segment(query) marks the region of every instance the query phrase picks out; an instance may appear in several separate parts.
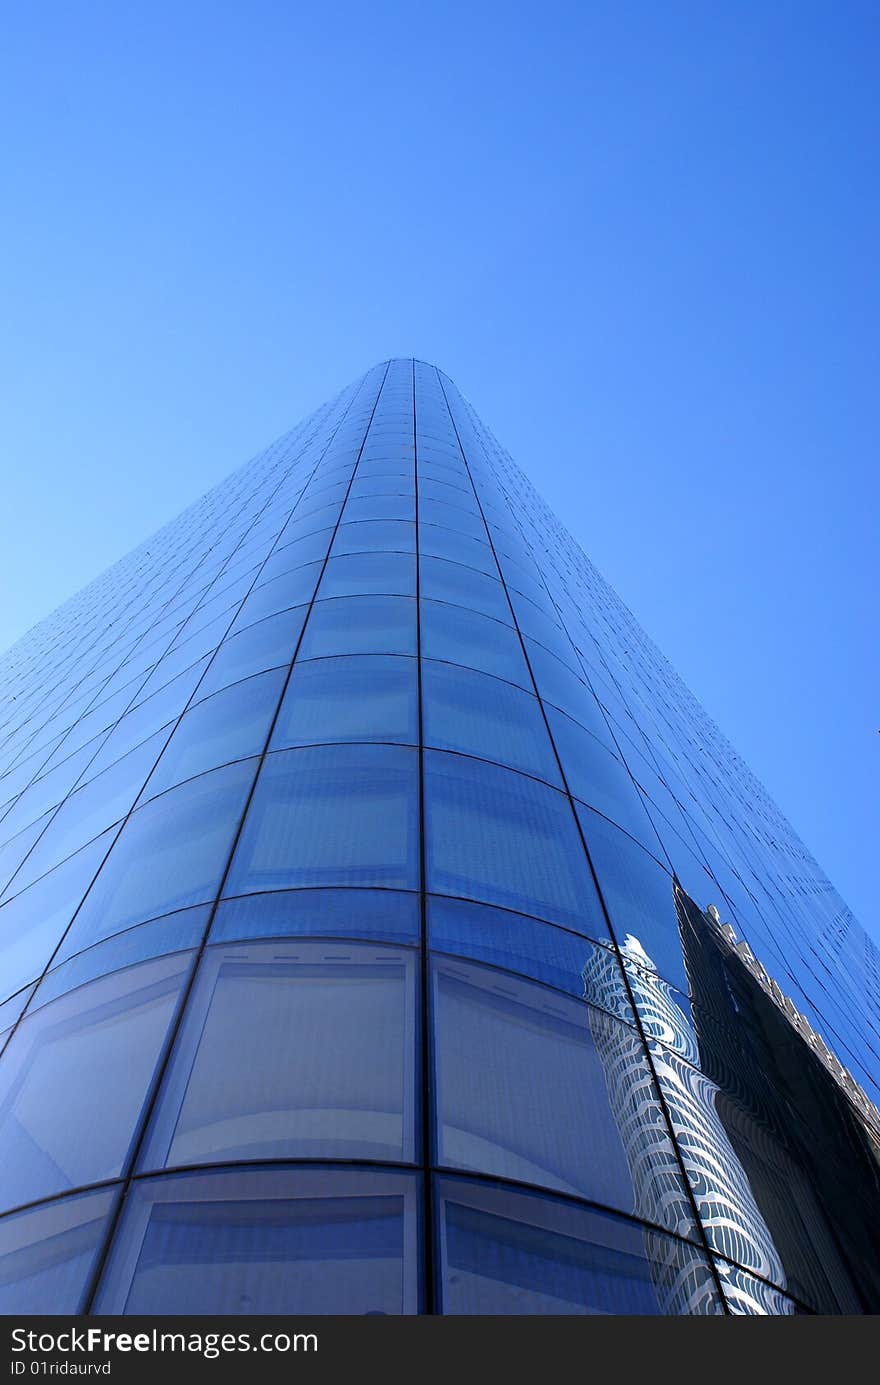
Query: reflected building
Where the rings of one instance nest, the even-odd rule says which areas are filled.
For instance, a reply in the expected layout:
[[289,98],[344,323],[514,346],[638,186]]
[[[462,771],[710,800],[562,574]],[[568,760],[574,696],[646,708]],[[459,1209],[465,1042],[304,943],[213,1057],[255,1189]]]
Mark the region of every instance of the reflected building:
[[880,978],[877,951],[762,788],[446,374],[409,358],[374,367],[39,624],[0,660],[0,1305],[2,1313],[776,1314],[877,1312]]

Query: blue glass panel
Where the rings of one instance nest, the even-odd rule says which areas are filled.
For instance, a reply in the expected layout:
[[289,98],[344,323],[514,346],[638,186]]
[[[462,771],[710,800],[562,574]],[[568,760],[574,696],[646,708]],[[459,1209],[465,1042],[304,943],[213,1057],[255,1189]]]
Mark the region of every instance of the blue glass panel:
[[260,620],[282,611],[294,608],[310,602],[314,594],[322,568],[322,562],[318,562],[293,569],[255,588],[244,602],[228,634],[233,635]]
[[418,895],[390,890],[327,889],[300,889],[244,896],[221,901],[211,928],[211,942],[241,940],[264,937],[311,936],[349,937],[401,943],[418,944],[420,936],[420,904]]
[[307,607],[285,611],[256,623],[225,641],[220,647],[197,690],[196,697],[200,700],[233,683],[267,669],[289,665],[293,659],[296,647],[304,623]]
[[349,1314],[411,1314],[419,1311],[418,1258],[419,1233],[416,1176],[399,1172],[313,1169],[249,1170],[176,1175],[140,1181],[133,1186],[94,1309],[101,1314]]
[[229,895],[301,885],[378,885],[406,889],[418,888],[418,761],[416,751],[386,746],[334,746],[272,753],[266,760],[257,785],[224,892]]
[[526,645],[538,692],[545,703],[550,703],[568,713],[573,719],[593,733],[608,748],[614,750],[614,743],[597,700],[587,684],[580,679],[574,671],[561,662],[559,658],[527,639]]
[[147,698],[121,718],[89,765],[86,777],[92,778],[131,749],[180,716],[199,682],[209,660],[205,658]]
[[534,982],[456,959],[435,959],[432,968],[438,1162],[548,1187],[646,1217],[677,1232],[695,1233],[691,1206],[639,1033],[614,1017]]
[[420,559],[420,591],[423,598],[433,599],[465,607],[512,625],[513,621],[508,601],[501,583],[472,568],[434,557],[422,555]]
[[425,743],[441,749],[453,750],[491,760],[539,777],[561,788],[561,778],[538,700],[522,690],[496,678],[453,665],[424,660],[422,673],[424,734]]
[[62,803],[39,840],[8,887],[7,894],[17,893],[127,815],[165,743],[168,733],[167,729],[150,738],[72,794]]
[[60,1199],[43,1206],[0,1218],[0,1315],[72,1315],[82,1311],[93,1268],[104,1239],[117,1196],[116,1189],[103,1189],[98,1191]]
[[[428,902],[429,946],[439,951],[474,958],[530,977],[582,999],[585,995],[585,973],[596,956],[606,960],[620,978],[620,994],[624,992],[621,967],[614,953],[583,937],[534,918],[470,901],[431,896]],[[634,1023],[630,1007],[615,1004],[613,1012]],[[591,994],[590,999],[600,1005],[599,996]]]
[[584,836],[618,943],[627,946],[631,955],[641,957],[648,968],[655,967],[664,978],[687,993],[688,981],[682,956],[678,916],[676,912],[672,877],[631,838],[595,812],[577,805]]
[[724,1313],[707,1258],[696,1246],[613,1215],[583,1208],[562,1200],[450,1178],[437,1179],[440,1224],[442,1228],[441,1312],[454,1315],[719,1315]]
[[422,523],[419,527],[419,550],[421,555],[438,557],[461,563],[497,578],[498,567],[488,542],[472,538],[445,527]]
[[86,982],[142,961],[179,951],[195,949],[200,945],[206,929],[212,906],[203,905],[177,911],[158,919],[132,927],[71,957],[48,971],[38,986],[28,1013]]
[[352,523],[340,523],[331,551],[333,557],[349,553],[387,551],[413,552],[415,548],[415,523],[390,520],[371,520]]
[[145,787],[141,803],[184,781],[229,762],[260,754],[265,746],[270,724],[278,704],[285,677],[284,669],[277,669],[237,683],[199,703],[181,719]]
[[416,596],[416,568],[414,555],[392,552],[366,552],[331,558],[328,563],[318,591],[318,599],[373,594]]
[[510,626],[465,609],[427,600],[420,602],[422,654],[425,658],[441,660],[473,668],[513,682],[531,690],[532,684],[518,637]]
[[6,887],[13,877],[24,859],[50,820],[54,810],[50,810],[29,826],[15,835],[0,848],[0,897],[6,893]]
[[280,544],[276,551],[269,557],[261,572],[261,580],[269,581],[284,573],[312,562],[323,560],[326,556],[333,532],[332,527],[314,532],[303,538],[290,543]]
[[0,1004],[0,1033],[5,1034],[15,1023],[24,1009],[33,993],[35,986],[32,984],[18,991],[7,1000]]
[[60,960],[138,922],[211,899],[216,892],[255,771],[256,761],[243,761],[201,776],[163,795],[132,813],[59,951]]
[[209,948],[203,957],[141,1160],[141,1168],[263,1159],[360,1159],[411,1162],[415,1154],[416,1073],[416,954],[410,950],[372,944],[291,939],[286,945],[280,941],[241,943]]
[[0,1158],[4,1170],[0,1198],[6,1209],[77,1187],[117,1177],[122,1171],[151,1079],[190,964],[191,954],[177,954],[134,966],[78,988],[24,1017],[8,1044],[0,1064]]
[[569,801],[555,790],[507,770],[439,752],[425,752],[426,836],[428,887],[432,892],[475,898],[567,924],[596,938],[606,931],[586,859],[582,850]]
[[612,820],[633,836],[656,856],[661,849],[640,795],[624,765],[587,730],[550,706],[548,710],[548,721],[571,793]]
[[316,603],[311,612],[301,647],[299,657],[304,660],[335,655],[365,653],[416,654],[416,604],[411,598],[372,595],[324,600]]
[[0,908],[0,998],[5,998],[41,974],[58,945],[112,842],[114,833],[109,831]]
[[401,495],[393,496],[357,496],[349,498],[343,513],[343,523],[366,520],[415,520],[415,501],[413,495]]

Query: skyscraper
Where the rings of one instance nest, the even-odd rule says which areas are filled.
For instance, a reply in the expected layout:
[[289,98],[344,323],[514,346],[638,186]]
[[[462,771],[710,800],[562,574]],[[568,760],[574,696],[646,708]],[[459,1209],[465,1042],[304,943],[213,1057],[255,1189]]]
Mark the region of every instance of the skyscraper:
[[878,1312],[880,1279],[871,1247],[880,1244],[880,1017],[877,951],[759,784],[447,377],[419,360],[379,364],[19,640],[0,665],[0,1308],[3,1312],[405,1314]]

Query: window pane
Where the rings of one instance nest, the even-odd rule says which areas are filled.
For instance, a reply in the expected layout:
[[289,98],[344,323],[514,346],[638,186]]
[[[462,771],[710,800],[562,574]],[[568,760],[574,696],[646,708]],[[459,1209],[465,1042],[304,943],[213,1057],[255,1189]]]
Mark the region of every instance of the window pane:
[[433,965],[438,1162],[548,1187],[640,1215],[680,1233],[693,1233],[690,1205],[643,1046],[637,1032],[609,1015],[531,981],[460,961],[437,959]]
[[122,1171],[158,1057],[190,964],[191,952],[146,962],[78,988],[23,1019],[9,1043],[0,1066],[0,1158],[4,1172],[0,1193],[4,1207],[16,1206],[76,1187],[118,1176]]
[[596,698],[588,686],[568,667],[554,655],[527,639],[526,645],[537,688],[542,700],[561,709],[590,731],[610,749],[614,748],[602,711]]
[[422,555],[440,557],[465,564],[494,577],[498,576],[498,568],[489,545],[485,540],[476,540],[447,528],[421,523],[419,527],[419,550]]
[[125,756],[99,776],[69,796],[60,807],[11,883],[10,893],[17,893],[125,816],[131,808],[169,734],[166,730],[151,738]]
[[354,554],[331,558],[328,563],[318,591],[318,599],[367,594],[396,594],[415,597],[416,591],[415,557],[410,554],[373,552]]
[[199,703],[181,719],[145,788],[142,802],[177,784],[229,762],[260,754],[264,749],[270,723],[276,709],[285,677],[284,670],[278,669],[238,683]]
[[432,892],[475,898],[567,924],[596,938],[607,932],[568,799],[558,792],[508,770],[434,751],[425,754],[426,836],[428,887]]
[[458,751],[501,763],[537,776],[560,787],[561,780],[538,700],[524,691],[496,678],[452,665],[425,660],[423,664],[423,709],[425,743],[439,748]]
[[422,653],[425,658],[441,660],[477,669],[518,684],[530,690],[532,685],[519,640],[514,630],[508,626],[484,616],[464,609],[422,599],[421,606]]
[[[13,879],[19,867],[49,822],[52,809],[45,814],[27,828],[16,834],[0,848],[0,894],[6,893],[6,887]],[[10,892],[17,893],[17,881]],[[4,831],[0,827],[0,834]]]
[[418,888],[418,764],[416,751],[382,746],[338,746],[273,753],[267,758],[256,787],[225,891],[229,895],[301,885],[383,885],[393,888]]
[[413,552],[415,548],[415,524],[411,522],[390,520],[372,520],[340,524],[331,551],[333,557],[347,553],[385,551]]
[[296,664],[281,709],[272,739],[272,749],[325,742],[366,741],[418,743],[418,682],[416,661],[406,657],[360,655],[348,658],[325,659]]
[[256,767],[254,760],[245,761],[205,774],[137,809],[127,822],[68,935],[58,958],[66,957],[134,923],[214,898]]
[[420,903],[417,894],[390,890],[326,889],[301,889],[238,897],[220,902],[211,930],[211,941],[240,940],[264,937],[311,936],[348,937],[414,944],[420,941]]
[[480,540],[486,536],[486,528],[473,500],[469,509],[458,505],[453,506],[436,500],[420,498],[419,509],[419,517],[420,523],[444,526],[464,535]]
[[[585,971],[597,955],[620,975],[619,995],[625,995],[620,964],[613,952],[580,936],[537,919],[469,901],[432,896],[428,902],[429,946],[437,951],[469,957],[528,976],[583,999],[585,994]],[[615,1005],[614,1013],[634,1024],[630,1006]]]
[[333,530],[329,528],[322,531],[318,531],[292,543],[288,543],[276,550],[266,562],[260,574],[261,583],[268,582],[285,573],[317,561],[323,561],[327,553]]
[[275,667],[288,666],[293,659],[297,643],[305,618],[306,607],[285,611],[254,624],[221,644],[217,653],[195,695],[200,700],[227,686],[253,674]]
[[84,983],[142,961],[176,952],[198,948],[205,933],[212,906],[208,904],[182,910],[131,928],[70,957],[47,972],[39,983],[29,1013]]
[[414,1175],[373,1170],[234,1170],[142,1180],[133,1186],[97,1299],[96,1311],[103,1314],[235,1315],[244,1314],[412,1314],[419,1310],[417,1181]]
[[360,653],[416,654],[416,605],[412,599],[392,596],[364,596],[325,600],[316,603],[311,612],[299,656],[303,660],[327,656]]
[[590,1315],[595,1314],[712,1315],[723,1314],[708,1261],[697,1247],[615,1216],[572,1205],[557,1199],[446,1178],[437,1181],[441,1223],[444,1229],[441,1274],[442,1312],[446,1314],[509,1315]]
[[48,1205],[0,1219],[0,1314],[69,1315],[81,1312],[85,1295],[98,1252],[102,1245],[117,1194],[115,1189],[104,1189],[97,1192],[61,1199]]
[[181,715],[207,665],[206,659],[172,681],[135,707],[120,720],[88,767],[88,778],[93,777],[134,747]]
[[351,497],[346,504],[343,516],[343,523],[366,520],[415,520],[415,501],[413,495],[404,495],[386,496],[369,496]]
[[234,634],[256,622],[275,613],[300,606],[311,601],[322,569],[322,563],[318,562],[291,570],[256,588],[244,602],[229,634]]
[[682,955],[678,916],[675,906],[672,877],[632,839],[598,814],[578,805],[578,812],[587,845],[618,943],[626,946],[631,956],[642,955],[648,969],[655,967],[660,975],[686,993],[689,987]]
[[144,1170],[173,1165],[284,1158],[413,1161],[415,1146],[416,954],[403,948],[297,940],[285,945],[276,941],[209,948],[202,962],[142,1162]]
[[62,937],[111,844],[114,833],[109,831],[0,908],[0,999],[7,997],[42,973]]
[[500,582],[473,569],[458,563],[423,555],[420,560],[420,590],[423,597],[458,605],[477,611],[510,625],[512,621],[510,607]]
[[656,854],[660,847],[638,790],[622,762],[608,750],[588,731],[552,707],[548,707],[548,720],[571,793],[612,820]]

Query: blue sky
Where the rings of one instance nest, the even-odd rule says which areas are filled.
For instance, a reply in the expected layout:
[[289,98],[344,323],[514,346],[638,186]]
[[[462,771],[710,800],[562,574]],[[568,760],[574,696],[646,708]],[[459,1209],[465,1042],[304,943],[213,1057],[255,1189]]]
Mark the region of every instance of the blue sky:
[[880,8],[857,0],[686,0],[560,4],[424,3],[65,3],[6,7],[0,73],[0,303],[0,431],[4,476],[0,529],[0,647],[7,644],[98,572],[372,362],[413,353],[446,368],[532,478],[769,789],[857,913],[880,935],[875,872],[878,780],[877,455]]

